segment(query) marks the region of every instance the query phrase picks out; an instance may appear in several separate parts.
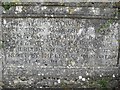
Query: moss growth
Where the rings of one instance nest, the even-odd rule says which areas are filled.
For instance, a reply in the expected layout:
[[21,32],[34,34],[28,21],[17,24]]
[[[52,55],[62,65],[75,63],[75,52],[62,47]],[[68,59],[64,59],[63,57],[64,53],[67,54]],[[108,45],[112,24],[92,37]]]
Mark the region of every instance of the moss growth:
[[[107,29],[110,26],[110,24],[112,24],[114,22],[114,20],[109,20],[103,25],[99,29],[96,30],[98,33],[101,33],[101,34],[106,34],[105,32],[110,32],[110,30]],[[107,30],[106,30],[107,29]],[[107,30],[108,30],[108,31]]]
[[87,78],[85,82],[78,80],[76,81],[78,82],[72,83],[67,83],[63,81],[59,84],[57,85],[52,86],[50,87],[55,87],[56,88],[57,87],[64,88],[68,89],[66,88],[95,88],[99,90],[112,90],[109,88],[117,87],[112,84],[114,86],[111,86],[111,82],[112,83],[116,81],[111,77],[97,77],[95,78],[90,78],[88,81]]
[[3,4],[2,2],[2,6],[5,10],[9,10],[12,6],[15,6],[15,3],[13,2],[4,2]]
[[0,49],[3,48],[3,44],[0,40]]

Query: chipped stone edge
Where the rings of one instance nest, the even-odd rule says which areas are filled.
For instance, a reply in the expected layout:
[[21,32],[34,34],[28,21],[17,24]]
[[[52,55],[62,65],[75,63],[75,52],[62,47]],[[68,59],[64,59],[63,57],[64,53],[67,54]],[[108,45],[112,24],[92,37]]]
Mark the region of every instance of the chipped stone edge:
[[0,0],[3,2],[119,2],[120,0]]
[[[2,50],[1,48],[0,51],[0,81],[2,81],[2,52],[1,54]],[[1,19],[2,13],[2,7],[0,5],[0,41],[2,38],[2,33],[1,35],[2,30],[1,25],[2,17]],[[1,44],[1,40],[0,42]]]

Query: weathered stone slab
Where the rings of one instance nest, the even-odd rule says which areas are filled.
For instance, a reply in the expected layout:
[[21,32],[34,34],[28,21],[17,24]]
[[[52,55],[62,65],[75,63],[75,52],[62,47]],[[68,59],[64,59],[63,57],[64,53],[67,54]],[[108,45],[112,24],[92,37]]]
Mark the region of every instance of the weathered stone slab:
[[[118,31],[117,26],[118,28],[118,23],[115,23],[115,22],[108,27],[104,29],[104,33],[98,32],[97,31],[98,27],[104,22],[108,22],[105,20],[97,20],[100,23],[97,25],[93,24],[96,20],[76,19],[66,19],[61,18],[57,19],[51,18],[38,18],[34,19],[30,18],[22,19],[23,18],[16,19],[12,18],[6,19],[4,17],[2,26],[3,30],[3,36],[5,44],[4,48],[5,48],[6,63],[4,66],[4,80],[8,81],[7,80],[6,76],[7,77],[12,81],[19,76],[23,76],[28,77],[26,76],[32,75],[33,79],[36,75],[43,74],[47,75],[47,72],[48,72],[48,75],[54,75],[58,71],[59,71],[58,75],[66,75],[67,71],[66,73],[67,68],[79,68],[91,66],[91,67],[102,66],[115,66],[117,62],[118,45],[117,41]],[[55,72],[48,71],[46,71],[47,69],[55,71]],[[60,70],[55,70],[55,67],[56,68]],[[62,71],[64,71],[65,70],[64,74]],[[75,73],[76,71],[72,72]]]
[[[108,20],[100,19],[91,19],[65,18],[66,16],[64,18],[58,17],[60,18],[54,18],[55,15],[60,14],[59,9],[63,14],[64,10],[60,8],[55,9],[55,8],[50,8],[43,6],[44,7],[38,6],[34,6],[24,7],[16,6],[7,11],[3,11],[3,15],[7,15],[2,18],[2,30],[4,45],[4,51],[5,57],[3,65],[3,81],[9,86],[13,87],[18,84],[31,85],[33,84],[39,87],[45,85],[50,86],[61,83],[62,80],[70,81],[76,78],[80,78],[80,76],[86,77],[87,76],[96,76],[102,73],[105,75],[112,75],[117,73],[117,68],[115,67],[117,63],[118,55],[118,38],[119,24],[117,20],[113,19]],[[110,16],[110,18],[116,18],[112,12],[116,12],[117,9],[110,10],[110,8],[100,10],[95,8],[90,11],[88,8],[83,8],[83,15],[89,16],[89,14],[94,17],[94,15],[102,16],[107,15],[106,17]],[[45,9],[42,12],[50,12],[47,15],[51,14],[51,17],[47,17],[45,13],[43,13],[44,18],[40,17],[30,18],[33,15],[37,15],[41,14],[41,10],[41,9]],[[76,9],[70,9],[68,13],[74,16],[76,13],[70,13],[71,11]],[[21,16],[19,17],[9,17],[9,15]],[[25,13],[30,16],[25,18]],[[24,18],[21,18],[23,14]],[[58,11],[53,11],[54,9]],[[85,81],[85,78],[82,80]],[[12,13],[15,11],[16,13]],[[77,13],[80,14],[80,12]]]

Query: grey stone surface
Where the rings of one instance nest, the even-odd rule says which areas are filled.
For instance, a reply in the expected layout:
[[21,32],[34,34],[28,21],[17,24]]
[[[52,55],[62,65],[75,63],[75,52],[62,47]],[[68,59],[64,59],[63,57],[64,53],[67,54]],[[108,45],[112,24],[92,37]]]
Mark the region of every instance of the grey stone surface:
[[[21,17],[38,16],[42,16],[43,18],[44,14],[46,16],[56,17],[56,16],[60,17],[62,16],[66,17],[70,15],[73,17],[77,16],[77,17],[81,16],[85,16],[87,17],[91,16],[94,17],[98,16],[96,17],[112,18],[118,18],[117,13],[117,9],[112,7],[115,5],[111,3],[104,4],[102,3],[77,3],[79,4],[75,3],[63,3],[61,7],[60,5],[62,4],[57,3],[53,4],[45,3],[22,3],[17,6],[14,6],[9,9],[10,10],[4,11],[3,12],[3,16],[9,17],[12,16],[10,17],[16,16]],[[20,5],[23,4],[21,5],[25,5],[23,6]],[[55,5],[57,4],[58,6]]]
[[[81,11],[81,7],[77,8],[67,7],[66,8],[60,7],[51,8],[44,6],[40,6],[39,4],[35,6],[21,6],[11,7],[8,11],[3,10],[3,15],[7,15],[2,18],[2,30],[4,45],[4,52],[2,52],[5,56],[3,60],[3,80],[7,85],[12,87],[17,84],[30,85],[35,85],[39,87],[45,85],[50,86],[61,83],[62,80],[68,83],[75,82],[75,78],[80,79],[82,75],[82,80],[85,81],[85,77],[90,76],[100,76],[98,75],[107,76],[113,76],[118,74],[118,67],[116,67],[118,54],[118,38],[119,24],[117,20],[91,19],[64,18],[54,18],[55,15],[60,14],[66,14],[64,15],[70,14],[74,16],[76,13],[88,16],[92,16],[113,17],[113,18],[118,17],[114,15],[117,9],[113,9],[107,8],[108,9],[98,8],[87,8],[83,7]],[[31,18],[30,17],[22,18],[22,16],[27,16],[38,15],[40,14],[44,15],[44,18],[41,17]],[[21,16],[21,18],[9,17],[10,15]],[[46,13],[52,15],[51,18],[47,18]],[[79,79],[79,81],[75,83],[80,83]]]
[[0,5],[0,81],[2,81],[2,67],[3,69],[2,64],[2,52],[3,50],[1,48],[2,40],[1,42],[2,38],[2,30],[1,25],[2,27],[1,23],[2,25],[2,17],[1,19],[2,13],[2,7]]
[[[76,63],[75,66],[81,67],[79,66],[83,65],[79,63],[88,63],[90,64],[93,60],[97,58],[97,63],[95,64],[106,65],[116,65],[117,57],[118,44],[117,41],[118,31],[117,26],[118,28],[118,23],[113,23],[115,24],[110,27],[106,28],[106,30],[103,34],[107,34],[106,35],[102,35],[102,34],[102,32],[97,32],[96,28],[101,26],[91,26],[94,25],[95,20],[91,20],[63,19],[41,19],[43,18],[35,19],[30,18],[28,19],[21,19],[23,18],[17,19],[12,19],[8,18],[10,19],[3,19],[4,23],[7,23],[3,25],[4,31],[3,31],[5,43],[6,53],[6,58],[11,62],[15,59],[19,60],[22,59],[26,59],[29,61],[35,59],[33,62],[37,62],[36,59],[39,61],[45,63],[44,61],[49,62],[48,66],[53,66],[57,65],[58,66],[62,66],[66,67],[67,63],[71,63],[69,61]],[[113,29],[110,32],[109,28]],[[101,19],[99,22],[102,23]],[[98,49],[99,51],[98,53],[97,51]],[[96,51],[98,54],[97,56]],[[59,62],[56,61],[58,60]]]
[[[54,0],[54,2],[119,2],[119,0]],[[21,0],[9,0],[9,2],[17,2],[15,1],[22,2],[53,2],[53,0],[33,0],[35,1],[31,0],[25,0],[27,1]],[[0,0],[3,2],[8,2],[8,0]]]

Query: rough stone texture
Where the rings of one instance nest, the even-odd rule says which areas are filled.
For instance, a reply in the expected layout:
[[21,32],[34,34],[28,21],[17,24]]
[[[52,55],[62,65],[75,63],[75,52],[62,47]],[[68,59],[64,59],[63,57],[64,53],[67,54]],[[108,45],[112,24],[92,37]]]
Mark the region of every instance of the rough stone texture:
[[1,17],[2,15],[2,7],[0,5],[0,81],[2,81],[2,62],[3,58],[2,57],[2,53],[3,51],[1,47],[2,41],[1,42],[2,38],[2,31],[1,27],[2,21]]
[[[14,18],[16,17],[8,18],[2,18],[2,29],[4,45],[4,55],[5,53],[3,76],[3,80],[7,85],[13,86],[18,84],[29,85],[33,84],[39,87],[42,86],[50,86],[58,84],[65,80],[65,82],[75,82],[76,77],[78,80],[83,75],[83,82],[86,76],[98,76],[100,75],[107,76],[118,75],[118,69],[116,66],[117,62],[118,48],[118,36],[119,24],[117,20],[92,19],[88,19],[66,18],[54,18],[54,15],[66,14],[72,14],[73,16],[76,14],[80,15],[93,16],[95,15],[104,17],[111,17],[118,18],[115,13],[117,9],[105,8],[85,8],[87,7],[81,8],[82,7],[76,8],[77,7],[72,8],[66,7],[67,8],[59,7],[52,8],[44,6],[40,6],[39,4],[35,6],[20,6],[12,7],[7,11],[3,11],[3,15],[8,16],[12,15],[17,16],[28,16],[37,15],[41,14],[45,16],[44,18]],[[45,18],[47,13],[48,16],[50,14],[52,18]]]
[[[48,3],[21,3],[21,4],[17,4],[19,5],[15,7],[15,6],[10,8],[9,10],[5,11],[3,11],[3,16],[15,16],[26,17],[27,15],[27,17],[31,16],[29,17],[36,16],[47,16],[51,15],[51,17],[56,17],[56,16],[60,17],[61,15],[65,17],[69,17],[65,15],[70,15],[74,17],[77,16],[85,16],[89,17],[90,16],[94,17],[98,16],[96,17],[112,18],[116,17],[117,19],[117,9],[112,7],[114,7],[113,5],[115,4],[111,3],[106,3],[108,4],[104,3],[105,4],[101,3],[61,3],[63,4],[59,3],[53,3],[55,4],[51,3],[50,4]],[[25,6],[18,6],[22,4],[23,4]],[[59,6],[56,6],[57,5]]]
[[[30,19],[32,18],[26,19],[9,19],[11,18],[2,20],[7,23],[3,25],[4,30],[3,33],[3,37],[6,44],[5,43],[6,54],[7,54],[6,58],[8,58],[8,62],[13,60],[16,58],[19,62],[19,59],[27,59],[26,64],[29,60],[31,63],[31,59],[35,59],[34,62],[37,62],[36,59],[43,58],[43,61],[41,59],[40,62],[41,62],[46,61],[51,63],[47,65],[50,66],[56,66],[54,65],[61,66],[67,66],[67,63],[70,63],[69,60],[72,62],[77,63],[73,65],[80,67],[81,66],[84,61],[84,65],[86,63],[93,65],[92,61],[96,61],[96,65],[107,65],[111,66],[112,65],[116,65],[117,58],[118,42],[117,44],[118,31],[117,26],[118,28],[118,23],[114,23],[114,25],[112,25],[105,30],[104,35],[105,33],[107,34],[103,36],[101,32],[97,32],[96,28],[100,27],[98,23],[98,26],[93,23],[97,20],[90,20],[82,19],[84,20],[72,19],[39,19]],[[100,23],[105,22],[107,22],[104,20],[99,20]],[[38,62],[39,64],[39,59]]]
[[[54,0],[54,2],[119,2],[119,0]],[[53,2],[53,0],[33,0],[35,1],[31,0],[25,0],[27,1],[21,0],[9,0],[9,2],[17,2],[15,1],[22,2]],[[8,0],[0,0],[3,2],[8,2]]]

